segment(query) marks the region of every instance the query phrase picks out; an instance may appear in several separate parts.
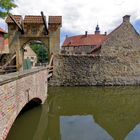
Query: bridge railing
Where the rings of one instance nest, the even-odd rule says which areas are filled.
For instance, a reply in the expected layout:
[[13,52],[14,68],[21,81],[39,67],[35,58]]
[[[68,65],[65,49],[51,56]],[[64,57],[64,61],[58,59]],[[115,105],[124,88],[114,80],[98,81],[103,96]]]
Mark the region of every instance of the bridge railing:
[[[11,82],[20,78],[30,75],[37,73],[40,71],[42,71],[48,69],[49,72],[49,66],[45,67],[41,67],[27,70],[16,72],[3,75],[0,75],[0,86],[6,83]],[[48,77],[49,79],[49,76]]]

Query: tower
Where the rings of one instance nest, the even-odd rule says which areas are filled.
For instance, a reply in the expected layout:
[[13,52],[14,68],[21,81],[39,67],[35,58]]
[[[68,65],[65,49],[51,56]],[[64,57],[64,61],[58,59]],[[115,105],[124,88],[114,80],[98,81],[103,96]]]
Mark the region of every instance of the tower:
[[100,29],[98,23],[95,29],[95,34],[100,34]]

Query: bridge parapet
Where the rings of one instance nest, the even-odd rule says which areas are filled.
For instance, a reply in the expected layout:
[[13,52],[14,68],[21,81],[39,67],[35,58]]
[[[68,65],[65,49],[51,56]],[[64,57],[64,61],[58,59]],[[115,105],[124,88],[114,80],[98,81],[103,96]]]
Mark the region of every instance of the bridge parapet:
[[0,140],[5,140],[8,133],[12,125],[19,113],[25,105],[29,102],[34,99],[40,99],[43,104],[47,96],[47,91],[49,74],[49,67],[45,67],[43,68],[38,68],[24,71],[18,72],[13,73],[0,76]]

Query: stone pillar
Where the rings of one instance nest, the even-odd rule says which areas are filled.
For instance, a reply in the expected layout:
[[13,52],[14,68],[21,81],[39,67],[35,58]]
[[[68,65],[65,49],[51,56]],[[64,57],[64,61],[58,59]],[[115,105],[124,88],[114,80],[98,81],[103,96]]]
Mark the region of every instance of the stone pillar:
[[[9,43],[9,52],[11,55],[15,55],[16,53],[16,64],[17,70],[22,70],[23,68],[23,55],[22,50],[20,46],[20,41],[21,31],[20,33],[19,28],[13,20],[8,16],[6,20],[7,25],[8,23],[8,27]],[[16,21],[17,23],[21,24],[23,21],[23,19],[21,15],[14,15],[13,17]]]
[[19,38],[21,33],[18,31],[17,31],[13,34],[15,35],[10,36],[9,41],[9,43],[10,53],[14,55],[15,53],[16,55],[16,64],[17,70],[22,70],[23,68],[23,51],[21,47],[20,46],[20,39]]
[[16,47],[16,66],[18,71],[23,70],[23,61],[24,57],[23,59],[24,55],[24,54],[23,50],[24,51],[20,46],[20,42],[18,42],[18,45]]
[[49,16],[49,27],[48,25],[49,33],[49,52],[50,54],[54,54],[54,55],[59,53],[60,49],[60,30],[61,26],[62,18],[61,16]]

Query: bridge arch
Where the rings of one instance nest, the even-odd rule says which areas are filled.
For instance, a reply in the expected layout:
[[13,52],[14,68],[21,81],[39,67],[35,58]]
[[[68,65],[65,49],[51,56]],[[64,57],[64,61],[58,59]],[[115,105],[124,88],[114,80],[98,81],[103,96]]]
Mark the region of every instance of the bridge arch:
[[21,40],[21,48],[24,48],[25,45],[31,42],[35,41],[39,41],[43,44],[45,44],[43,45],[49,47],[49,43],[48,40],[43,39],[39,38],[28,38],[30,39],[25,39]]
[[16,73],[9,74],[9,76],[5,75],[2,76],[2,79],[0,79],[0,102],[2,106],[1,107],[3,108],[0,108],[0,125],[1,123],[0,132],[0,138],[1,140],[5,140],[10,129],[12,125],[16,118],[23,108],[28,102],[36,102],[40,104],[44,104],[46,97],[47,99],[48,80],[49,76],[49,71],[48,67],[39,67],[39,68],[23,71]]
[[[38,126],[40,123],[40,121],[42,113],[42,106],[38,105],[41,103],[37,101],[42,101],[39,98],[33,98],[30,102],[26,104],[22,110],[20,112],[14,121],[13,125],[12,125],[11,129],[10,129],[6,139],[11,140],[15,139],[13,137],[13,131],[19,134],[18,135],[16,138],[16,139],[20,139],[24,137],[25,137],[25,133],[28,137],[27,139],[33,139],[34,135],[34,133],[38,127]],[[23,134],[23,130],[18,127],[17,128],[15,124],[18,123],[19,121],[21,125],[22,123],[22,127],[25,128]],[[23,127],[27,124],[28,124],[28,128]],[[29,127],[33,125],[34,126],[33,128]],[[31,119],[28,120],[28,115],[30,119],[31,117]],[[29,115],[26,114],[28,113]],[[35,101],[33,100],[35,99]],[[39,113],[36,113],[37,112]],[[30,130],[32,131],[29,131]]]
[[28,102],[24,104],[19,112],[19,113],[15,119],[20,115],[29,110],[35,107],[40,105],[41,103],[42,105],[42,99],[39,98],[39,97],[35,97],[33,98]]

